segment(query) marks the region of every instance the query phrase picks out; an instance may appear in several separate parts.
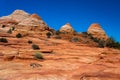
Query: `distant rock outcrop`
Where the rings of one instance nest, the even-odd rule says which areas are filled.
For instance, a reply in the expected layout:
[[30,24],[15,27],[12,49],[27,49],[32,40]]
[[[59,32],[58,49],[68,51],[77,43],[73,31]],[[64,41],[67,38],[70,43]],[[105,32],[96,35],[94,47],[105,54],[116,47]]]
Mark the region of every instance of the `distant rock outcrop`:
[[60,31],[62,33],[74,33],[75,32],[71,25],[69,24],[71,23],[68,23],[64,25],[60,28],[59,32]]
[[13,13],[7,16],[4,16],[0,18],[0,24],[3,25],[1,24],[6,25],[13,26],[13,23],[16,27],[17,25],[17,28],[21,29],[25,28],[23,29],[30,30],[49,30],[49,28],[45,22],[36,14],[32,14],[32,15],[22,10],[15,10]]
[[94,23],[93,25],[92,23],[88,29],[87,33],[92,35],[94,37],[102,39],[107,39],[108,37],[104,30],[102,28],[98,23]]

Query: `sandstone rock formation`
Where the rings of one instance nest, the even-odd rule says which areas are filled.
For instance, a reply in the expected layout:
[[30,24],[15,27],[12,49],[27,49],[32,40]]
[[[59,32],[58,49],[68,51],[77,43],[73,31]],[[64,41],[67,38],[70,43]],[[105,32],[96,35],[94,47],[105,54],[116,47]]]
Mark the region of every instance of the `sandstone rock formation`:
[[[35,29],[43,29],[44,30],[48,28],[48,27],[43,20],[39,18],[39,20],[37,16],[37,18],[33,16],[30,17],[25,19],[18,24],[19,25],[24,26],[28,26],[29,28],[32,27],[33,31]],[[37,27],[38,28],[36,28],[36,27]]]
[[4,16],[0,19],[12,19],[18,22],[19,22],[29,17],[31,17],[29,16],[31,15],[26,12],[22,10],[15,10],[13,13],[7,16]]
[[37,31],[36,30],[38,31],[43,30],[41,31],[48,30],[49,30],[49,28],[45,22],[36,14],[32,14],[32,15],[22,10],[15,10],[13,13],[7,16],[4,16],[0,18],[0,25],[2,26],[3,25],[7,25],[9,27],[13,26],[13,25],[17,27],[17,28],[22,30],[22,29],[30,31],[29,30]]
[[92,35],[94,37],[102,39],[107,39],[109,37],[107,35],[100,25],[96,23],[93,24],[92,23],[88,29],[87,33]]
[[62,33],[74,33],[75,32],[71,25],[68,23],[64,25],[60,28],[59,32],[60,31]]

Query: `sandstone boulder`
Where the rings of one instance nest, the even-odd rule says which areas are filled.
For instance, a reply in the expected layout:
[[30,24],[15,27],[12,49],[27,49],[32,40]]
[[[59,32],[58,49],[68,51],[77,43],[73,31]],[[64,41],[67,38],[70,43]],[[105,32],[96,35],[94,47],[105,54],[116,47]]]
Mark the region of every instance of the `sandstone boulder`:
[[93,24],[92,23],[88,29],[87,33],[92,35],[94,37],[102,39],[107,39],[109,37],[107,35],[100,25],[96,23]]
[[64,25],[60,28],[59,32],[60,31],[62,33],[74,33],[75,32],[71,25],[68,23]]

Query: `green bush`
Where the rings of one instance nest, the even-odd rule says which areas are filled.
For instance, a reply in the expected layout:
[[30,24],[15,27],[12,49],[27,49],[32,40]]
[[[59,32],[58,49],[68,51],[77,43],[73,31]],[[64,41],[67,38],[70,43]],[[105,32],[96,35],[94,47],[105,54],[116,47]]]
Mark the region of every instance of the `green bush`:
[[44,59],[43,55],[39,52],[37,52],[34,54],[34,58],[37,59]]
[[12,32],[14,29],[15,31],[15,27],[11,27]]
[[19,33],[17,34],[16,35],[17,38],[21,38],[23,36]]
[[112,38],[108,38],[105,43],[106,48],[107,47],[120,49],[120,43],[116,41]]
[[98,43],[97,41],[98,45],[98,47],[103,48],[105,47],[105,41],[103,40],[98,39]]
[[52,34],[49,32],[46,33],[48,39],[49,38],[50,38]]
[[0,38],[0,42],[8,43],[6,42],[8,42],[6,38]]
[[28,40],[28,43],[30,44],[34,43],[30,40]]
[[33,43],[32,48],[35,50],[39,50],[40,49],[38,45],[34,44]]
[[7,33],[12,34],[12,30],[10,28],[7,32]]
[[2,24],[2,28],[5,28],[7,26],[3,25]]

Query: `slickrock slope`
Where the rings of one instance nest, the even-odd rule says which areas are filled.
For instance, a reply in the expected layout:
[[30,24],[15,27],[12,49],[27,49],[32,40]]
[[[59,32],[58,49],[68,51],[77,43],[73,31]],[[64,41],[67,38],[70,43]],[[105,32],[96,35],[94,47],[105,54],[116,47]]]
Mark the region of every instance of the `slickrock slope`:
[[93,36],[94,37],[102,39],[107,39],[109,37],[107,35],[100,25],[96,23],[92,24],[91,23],[90,27],[89,27],[87,32],[89,33],[87,34],[92,34]]
[[[26,37],[19,39],[17,39],[11,36],[7,38],[9,42],[10,43],[3,44],[5,43],[0,43],[0,79],[3,80],[85,80],[83,79],[90,80],[119,80],[120,78],[120,66],[120,50],[117,50],[108,48],[104,48],[88,47],[84,45],[75,43],[72,43],[64,40],[52,39],[48,39],[43,37],[39,38]],[[42,53],[45,59],[46,60],[35,60],[33,56],[36,51],[42,51],[45,50],[53,50],[53,52],[51,53]],[[41,49],[39,50],[34,50],[31,48],[31,44],[26,43],[28,42],[26,41],[31,40],[36,44],[39,45]],[[5,60],[7,59],[5,58],[9,58],[9,60],[12,58],[13,60],[11,61]]]
[[68,23],[64,25],[60,28],[59,32],[60,31],[62,33],[74,33],[75,32],[71,25],[69,24],[71,23]]

